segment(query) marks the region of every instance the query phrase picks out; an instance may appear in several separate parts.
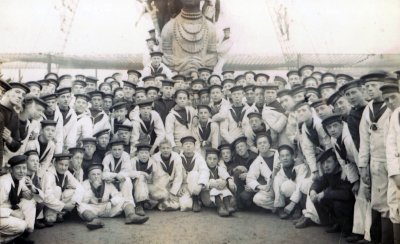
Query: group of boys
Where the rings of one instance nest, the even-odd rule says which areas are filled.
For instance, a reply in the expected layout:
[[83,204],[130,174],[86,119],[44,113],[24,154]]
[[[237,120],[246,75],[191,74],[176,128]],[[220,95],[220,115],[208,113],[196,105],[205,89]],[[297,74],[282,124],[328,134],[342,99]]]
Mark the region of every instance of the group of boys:
[[172,73],[162,65],[162,52],[151,52],[151,63],[142,71],[128,70],[126,81],[121,73],[116,73],[100,82],[95,76],[47,74],[43,80],[23,82],[0,82],[1,175],[0,180],[0,241],[29,242],[28,235],[36,228],[50,227],[65,220],[74,208],[90,230],[101,228],[104,224],[100,218],[117,216],[124,212],[125,224],[141,224],[149,220],[144,210],[157,209],[164,211],[201,211],[202,207],[216,207],[218,215],[222,217],[257,206],[277,214],[282,219],[293,219],[296,229],[315,225],[328,226],[327,232],[340,232],[350,243],[400,243],[400,95],[398,85],[400,73],[373,72],[356,79],[346,74],[321,73],[309,64],[288,72],[287,78],[249,71],[235,76],[235,72],[226,70],[220,75],[207,68],[201,68],[189,77]]

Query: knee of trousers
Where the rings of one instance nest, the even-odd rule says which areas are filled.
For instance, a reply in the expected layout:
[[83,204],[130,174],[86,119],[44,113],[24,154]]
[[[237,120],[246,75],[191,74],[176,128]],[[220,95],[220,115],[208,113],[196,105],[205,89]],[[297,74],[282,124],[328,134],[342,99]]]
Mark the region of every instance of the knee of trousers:
[[293,182],[289,180],[287,180],[281,184],[280,189],[281,194],[288,198],[292,196],[293,193],[296,189],[296,184]]

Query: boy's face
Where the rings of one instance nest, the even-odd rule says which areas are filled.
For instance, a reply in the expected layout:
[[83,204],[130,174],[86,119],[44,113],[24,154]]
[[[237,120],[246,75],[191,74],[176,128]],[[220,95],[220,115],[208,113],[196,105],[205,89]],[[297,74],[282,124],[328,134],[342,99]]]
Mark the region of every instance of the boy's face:
[[186,153],[190,153],[194,152],[194,150],[195,144],[192,142],[185,142],[182,144],[183,152]]
[[130,131],[122,130],[118,130],[117,135],[118,133],[118,138],[124,141],[125,144],[128,144],[130,140],[131,133]]
[[293,156],[289,150],[284,149],[279,152],[279,157],[281,164],[282,162],[282,167],[287,168],[293,166],[294,164]]
[[39,164],[39,156],[35,154],[31,155],[30,154],[28,158],[27,159],[27,169],[32,172],[37,172]]
[[265,103],[264,90],[264,89],[257,88],[256,90],[255,88],[255,102],[258,104],[263,104]]
[[328,105],[319,105],[321,106],[317,106],[315,109],[316,114],[317,114],[320,119],[324,119],[333,113],[332,108]]
[[164,143],[160,144],[159,148],[160,152],[163,157],[169,157],[171,154],[172,148],[170,144],[168,143]]
[[400,106],[400,93],[388,93],[383,95],[383,99],[388,108],[392,111],[393,111]]
[[177,105],[181,107],[185,107],[188,103],[188,96],[186,94],[182,93],[178,93],[177,98],[176,96],[176,101]]
[[57,172],[57,173],[62,174],[66,174],[64,173],[68,170],[69,164],[69,160],[60,160],[55,162],[55,168]]
[[203,94],[200,96],[200,100],[202,104],[208,104],[210,100],[209,98],[209,94]]
[[324,98],[329,98],[334,92],[335,94],[335,89],[330,87],[328,87],[321,90],[321,97]]
[[300,84],[300,77],[297,75],[290,75],[288,79],[289,84],[292,86],[298,84]]
[[221,85],[221,80],[219,78],[214,76],[214,78],[213,76],[210,80],[210,85]]
[[289,95],[285,95],[287,96],[282,96],[280,99],[281,104],[283,108],[287,111],[291,111],[294,105],[294,101],[292,97]]
[[102,181],[102,170],[98,169],[94,169],[89,172],[88,177],[91,184],[95,187],[97,187],[101,185]]
[[342,123],[338,122],[334,122],[326,126],[326,130],[327,130],[329,135],[334,138],[338,138],[342,133],[343,127]]
[[163,96],[167,98],[171,98],[174,93],[174,88],[171,86],[163,86],[162,88]]
[[109,134],[105,134],[100,136],[99,136],[97,140],[98,141],[98,145],[102,148],[106,148],[107,147],[110,140],[110,136]]
[[30,93],[28,94],[35,96],[35,97],[39,97],[40,95],[40,91],[39,87],[35,86],[31,86],[30,89]]
[[136,93],[135,96],[136,101],[141,101],[146,99],[146,94],[143,92],[138,92],[140,93]]
[[329,174],[333,173],[337,166],[338,163],[332,156],[330,157],[324,161],[322,165],[323,167],[324,172],[325,174]]
[[92,82],[87,82],[86,84],[88,85],[85,87],[85,91],[88,92],[95,91],[96,89],[96,83]]
[[245,142],[241,142],[239,143],[235,146],[235,150],[238,155],[243,156],[246,154],[247,150],[248,150],[247,145]]
[[124,86],[123,89],[124,98],[129,100],[133,98],[133,96],[135,93],[135,92],[134,88],[133,88],[129,86]]
[[114,110],[114,117],[117,118],[118,121],[123,121],[126,117],[127,113],[127,109],[125,108],[122,108]]
[[152,57],[151,58],[151,65],[154,67],[159,67],[161,63],[162,59],[162,57],[160,56],[154,56]]
[[81,166],[83,159],[83,153],[81,152],[75,152],[70,161],[70,164],[71,168],[77,170],[81,168]]
[[42,134],[44,138],[48,141],[50,141],[54,139],[55,135],[55,130],[56,130],[55,126],[47,126],[43,128],[42,129]]
[[27,172],[27,164],[25,163],[14,166],[14,167],[11,168],[11,173],[12,177],[19,181],[20,180],[24,177],[26,176]]
[[308,99],[308,101],[313,102],[314,102],[319,99],[318,95],[314,93],[308,93],[305,95]]
[[232,156],[232,151],[230,149],[226,148],[225,148],[221,150],[221,157],[224,162],[229,162],[231,160]]
[[334,109],[336,113],[337,112],[343,115],[348,115],[350,113],[351,107],[350,103],[344,98],[346,97],[340,97],[336,102],[334,105]]
[[104,99],[104,103],[103,105],[104,111],[109,111],[110,107],[111,108],[113,100],[112,102],[112,99],[108,98],[106,98]]
[[256,117],[252,117],[249,119],[249,123],[253,131],[260,129],[262,125],[262,120],[260,118]]
[[58,97],[58,102],[59,106],[64,108],[68,107],[71,99],[71,94],[69,93],[65,93],[67,94],[63,94],[59,96]]
[[209,168],[215,168],[217,166],[219,159],[218,160],[218,155],[214,154],[208,154],[206,157],[206,162]]
[[308,87],[312,87],[317,88],[318,86],[317,82],[314,80],[310,79],[305,82],[305,86],[306,88]]
[[299,92],[293,96],[294,101],[297,102],[303,101],[305,97],[305,93],[303,92]]
[[210,96],[213,102],[217,102],[221,101],[221,100],[223,96],[222,91],[220,89],[214,88],[216,89],[212,89],[210,92]]
[[102,110],[103,102],[103,100],[101,96],[94,96],[96,97],[92,97],[91,102],[93,109],[100,110]]
[[243,91],[239,90],[239,91],[232,92],[231,94],[232,102],[238,104],[242,103],[243,97]]
[[139,151],[138,151],[137,155],[139,160],[143,162],[147,162],[149,160],[150,154],[148,150],[141,150]]
[[247,103],[251,104],[254,103],[255,99],[255,92],[251,89],[247,89],[249,90],[246,90],[245,94]]
[[140,115],[143,119],[148,120],[150,119],[152,108],[151,106],[146,106],[144,107],[140,107],[139,109]]
[[275,90],[265,90],[264,94],[265,100],[268,104],[276,100],[277,98],[277,91]]
[[231,94],[230,89],[235,85],[229,82],[223,85],[224,94],[226,95],[230,95]]
[[196,83],[192,85],[192,89],[195,90],[200,90],[204,88],[202,84],[198,83]]
[[356,87],[352,88],[351,88],[345,91],[345,95],[350,104],[355,107],[360,105],[361,104],[365,101],[364,98],[363,92],[361,87],[358,88]]
[[151,99],[155,100],[157,98],[158,94],[156,90],[150,90],[147,92],[147,96],[150,100]]
[[123,145],[116,145],[112,146],[111,152],[113,156],[113,157],[118,158],[120,158],[121,157],[123,152],[124,152],[124,148]]
[[257,146],[257,150],[258,149],[260,153],[264,153],[268,152],[270,148],[270,144],[269,140],[265,137],[263,137],[259,138],[256,142]]
[[75,94],[80,94],[85,92],[85,89],[82,85],[78,84],[74,84],[72,88],[72,93]]
[[56,110],[57,104],[57,100],[55,99],[49,99],[51,100],[46,100],[47,106],[48,104],[47,111],[51,111],[51,112]]
[[335,77],[331,76],[326,76],[322,79],[322,83],[333,82],[335,82]]
[[82,113],[86,111],[87,109],[88,104],[86,100],[79,98],[77,99],[76,99],[74,108],[77,113]]
[[106,94],[111,94],[112,93],[112,89],[111,86],[107,85],[103,85],[100,90],[101,91],[105,93]]
[[305,122],[310,119],[312,118],[312,116],[311,109],[307,106],[302,106],[297,109],[296,108],[296,113],[298,121],[301,122]]
[[203,109],[199,109],[198,113],[199,119],[201,122],[205,122],[208,121],[209,117],[210,117],[210,113],[209,113],[208,109],[202,108]]
[[93,158],[92,157],[96,149],[96,145],[93,143],[86,143],[88,144],[84,144],[83,146],[85,150],[85,155],[89,157],[89,158]]

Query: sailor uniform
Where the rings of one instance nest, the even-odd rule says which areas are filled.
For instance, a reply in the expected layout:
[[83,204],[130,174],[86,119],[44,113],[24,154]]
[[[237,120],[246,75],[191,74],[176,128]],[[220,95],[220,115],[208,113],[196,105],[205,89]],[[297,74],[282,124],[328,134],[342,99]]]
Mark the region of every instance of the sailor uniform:
[[155,168],[153,165],[155,164],[153,159],[151,158],[146,162],[142,162],[136,157],[132,159],[133,169],[130,175],[130,177],[133,181],[134,197],[135,202],[137,203],[149,200],[149,185],[152,185],[154,176],[153,173]]
[[102,130],[109,129],[111,129],[110,118],[104,111],[101,111],[97,113],[92,110],[91,111],[91,118],[93,126],[93,135],[97,133]]
[[135,117],[132,122],[133,127],[132,132],[131,138],[132,138],[131,142],[134,145],[140,143],[138,142],[152,145],[153,150],[154,149],[158,148],[159,144],[163,140],[165,136],[165,132],[164,125],[160,116],[156,111],[151,111],[151,116],[150,121],[145,121],[139,116]]
[[180,139],[185,136],[193,134],[193,130],[192,123],[193,119],[197,114],[194,108],[189,106],[184,107],[179,110],[172,109],[169,113],[166,119],[165,126],[166,137],[171,143],[172,147],[179,146],[180,148],[181,144]]
[[[213,169],[209,168],[208,167],[210,174],[210,178],[208,183],[206,186],[206,190],[203,190],[201,194],[202,195],[202,199],[204,199],[204,195],[206,195],[205,197],[206,199],[210,199],[212,203],[215,203],[215,197],[222,196],[222,198],[230,196],[232,196],[232,192],[228,189],[228,185],[227,185],[221,190],[214,188],[210,187],[210,184],[219,180],[227,181],[231,177],[228,173],[226,168],[224,166],[218,165]],[[206,200],[202,202],[205,204]]]
[[172,76],[172,71],[164,64],[162,62],[158,68],[154,68],[151,64],[145,67],[144,68],[142,72],[142,76],[144,77],[149,76],[155,76],[159,74],[164,74],[168,77],[166,78],[171,78]]
[[182,160],[183,172],[183,183],[181,187],[184,192],[183,196],[179,199],[181,211],[186,211],[184,210],[192,209],[193,201],[192,196],[198,196],[202,189],[200,185],[206,186],[208,182],[209,178],[209,171],[206,163],[204,159],[200,153],[195,152],[192,158],[187,158],[182,152],[180,155]]
[[[25,177],[19,181],[15,182],[10,174],[7,174],[0,177],[0,242],[8,241],[13,239],[25,231],[32,232],[34,228],[35,216],[36,212],[35,203],[35,199],[28,200],[22,197],[22,191],[30,191],[25,184]],[[24,219],[21,219],[11,216],[12,211],[21,211],[24,216]]]
[[319,171],[321,175],[321,168],[317,166],[316,155],[332,147],[331,143],[330,138],[325,131],[322,125],[321,120],[317,117],[313,117],[311,125],[307,125],[306,123],[303,123],[301,129],[301,139],[300,143],[302,151],[304,155],[311,172]]
[[227,116],[223,122],[221,122],[220,127],[221,136],[226,142],[231,143],[236,139],[244,135],[244,131],[247,125],[248,126],[249,126],[247,117],[248,113],[256,111],[255,110],[255,109],[250,107],[246,104],[241,107],[240,111],[232,106],[231,107],[228,112]]
[[[274,209],[274,193],[272,187],[272,179],[273,173],[279,169],[279,155],[277,151],[273,150],[274,151],[274,155],[266,161],[260,154],[250,166],[246,179],[246,185],[255,192],[258,192],[253,196],[253,201],[256,205],[266,209]],[[256,187],[260,185],[260,181],[265,184],[270,185],[270,191],[257,191]]]
[[81,139],[86,138],[92,137],[94,133],[93,132],[93,126],[92,121],[90,117],[91,116],[86,113],[82,113],[82,114],[77,115],[77,141],[79,142]]
[[82,200],[84,192],[82,186],[76,178],[67,170],[63,176],[57,173],[55,168],[51,166],[47,171],[44,176],[44,183],[45,207],[45,219],[50,222],[55,222],[58,214],[64,209],[65,204],[71,202],[75,203],[80,204]]
[[57,105],[57,109],[53,112],[55,113],[51,114],[46,111],[44,113],[43,119],[46,120],[53,120],[57,122],[56,126],[56,130],[55,137],[54,137],[56,141],[56,148],[55,153],[57,154],[62,153],[62,152],[64,149],[64,121],[63,117]]
[[262,111],[259,112],[263,115],[262,116],[263,120],[267,127],[270,128],[271,133],[272,143],[277,146],[284,141],[281,137],[281,133],[284,129],[287,123],[287,119],[288,119],[285,114],[285,111],[277,100],[276,100],[271,103],[267,105],[267,103],[264,107]]
[[[0,105],[1,122],[2,126],[0,127],[2,133],[5,127],[11,131],[12,142],[10,144],[6,143],[2,138],[1,141],[3,142],[0,146],[1,146],[0,150],[3,157],[4,146],[5,147],[6,145],[8,149],[12,152],[17,152],[21,145],[20,139],[20,134],[19,127],[18,129],[19,123],[18,114],[12,109],[6,107],[1,104]],[[5,164],[8,160],[8,158],[4,158],[2,157],[3,162],[1,166],[5,165]]]
[[372,184],[371,187],[371,201],[372,209],[379,211],[382,215],[382,217],[389,217],[389,207],[387,201],[388,177],[386,158],[385,134],[389,125],[389,120],[391,112],[386,106],[384,102],[375,102],[371,101],[365,108],[362,117],[359,128],[360,134],[360,145],[358,165],[361,168],[370,169],[371,179]]
[[63,129],[64,145],[63,143],[64,150],[67,149],[71,148],[76,147],[78,133],[77,132],[77,116],[74,110],[70,108],[66,111],[62,112],[57,106],[57,111],[61,113],[63,118]]
[[211,147],[217,149],[219,145],[219,127],[217,123],[213,122],[212,122],[210,118],[205,127],[203,127],[199,121],[197,128],[197,130],[195,127],[194,132],[194,136],[196,139],[196,147],[197,149],[201,149],[202,155],[205,155],[205,151],[204,151],[207,147]]
[[394,181],[393,176],[400,175],[400,127],[400,108],[397,108],[393,113],[390,119],[390,123],[389,130],[387,134],[386,143],[387,166],[388,176],[388,189],[387,200],[389,207],[390,213],[390,217],[391,221],[395,224],[400,224],[400,189],[396,185]]
[[355,145],[357,150],[359,150],[360,145],[360,141],[359,128],[360,123],[365,106],[361,106],[356,108],[354,107],[352,107],[348,116],[347,117],[347,122],[350,133]]
[[154,170],[153,185],[150,189],[150,199],[158,201],[162,203],[157,207],[161,210],[164,210],[166,208],[179,209],[179,198],[175,196],[179,193],[178,192],[182,185],[183,179],[183,169],[181,156],[177,153],[172,151],[169,159],[164,159],[159,152],[153,155],[152,158],[154,160],[153,167]]
[[56,144],[52,141],[50,141],[46,143],[41,143],[38,138],[34,140],[29,141],[27,147],[26,146],[26,151],[31,150],[35,150],[38,152],[40,165],[39,174],[43,175],[45,171],[47,171],[48,168],[53,167],[52,161],[55,153],[56,148]]
[[[111,153],[104,158],[102,163],[104,167],[103,174],[103,179],[108,182],[112,182],[122,194],[125,201],[134,204],[134,201],[132,193],[133,189],[133,185],[130,176],[133,170],[133,166],[130,159],[130,154],[123,152],[120,159],[115,159]],[[119,175],[125,178],[123,182],[118,181],[116,177],[118,176]]]
[[[124,208],[127,204],[124,199],[122,195],[113,184],[107,182],[103,180],[101,185],[97,188],[93,187],[89,180],[85,180],[83,183],[84,194],[82,202],[77,209],[80,216],[86,211],[89,211],[96,215],[96,217],[113,217],[118,215],[122,213]],[[108,209],[109,205],[111,207]]]
[[293,166],[293,167],[287,170],[282,167],[275,176],[273,180],[273,189],[275,194],[274,205],[275,208],[285,207],[285,199],[290,199],[290,201],[296,203],[296,204],[300,202],[302,195],[300,188],[303,180],[307,178],[310,174],[309,170],[306,164],[302,163]]
[[83,182],[84,172],[82,168],[77,171],[70,169],[69,170],[69,171],[74,177],[76,179],[81,183]]
[[164,125],[165,125],[166,119],[169,113],[176,104],[174,100],[172,99],[158,98],[160,99],[155,100],[154,103],[154,109],[160,116],[162,120]]
[[211,109],[212,121],[215,122],[220,122],[224,121],[228,114],[230,109],[231,105],[229,101],[225,99],[222,99],[220,103],[216,104],[214,102],[210,102],[209,105],[209,106]]

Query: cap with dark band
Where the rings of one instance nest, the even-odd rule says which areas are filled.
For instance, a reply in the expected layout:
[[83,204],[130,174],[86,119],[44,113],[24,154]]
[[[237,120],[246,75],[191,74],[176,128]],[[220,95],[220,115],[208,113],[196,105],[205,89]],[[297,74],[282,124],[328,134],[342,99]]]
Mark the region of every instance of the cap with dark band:
[[162,82],[162,86],[169,86],[173,87],[175,82],[173,80],[165,79],[160,82]]
[[85,80],[86,82],[97,83],[98,79],[95,77],[91,76],[87,76]]
[[130,87],[134,89],[136,88],[136,84],[133,83],[129,81],[125,81],[124,79],[123,84],[124,88],[126,85],[126,87]]
[[232,144],[224,143],[226,144],[221,144],[218,148],[218,149],[220,152],[225,149],[227,149],[232,150],[231,145]]
[[181,93],[182,93],[187,95],[189,98],[189,92],[188,91],[183,89],[180,89],[175,92],[175,97],[179,96],[177,95]]
[[327,106],[329,105],[326,100],[327,99],[320,99],[316,101],[313,102],[313,104],[312,102],[310,106],[314,108],[318,108],[319,106],[323,106],[323,105]]
[[207,72],[211,74],[213,71],[212,69],[204,67],[200,67],[199,69],[198,67],[198,71],[199,73],[203,72]]
[[71,155],[75,155],[74,154],[79,152],[80,153],[84,153],[85,151],[86,150],[82,147],[72,147],[74,148],[69,148],[68,150]]
[[359,88],[363,86],[361,85],[365,82],[363,80],[359,79],[355,80],[353,80],[345,84],[339,88],[340,91],[344,93],[348,90],[354,88]]
[[219,150],[214,148],[206,148],[206,155],[215,154],[215,155],[219,155]]
[[300,74],[298,70],[291,70],[293,71],[289,71],[286,75],[288,77],[292,76],[293,75],[301,76],[300,75]]
[[302,84],[303,82],[303,85],[305,85],[307,81],[312,80],[310,81],[314,81],[317,85],[318,83],[317,79],[311,76],[307,77],[303,80]]
[[325,151],[317,157],[317,162],[321,163],[325,162],[328,158],[333,157],[336,161],[336,155],[333,149],[334,148],[331,148]]
[[291,92],[291,96],[293,96],[299,93],[304,92],[305,94],[305,87],[303,85],[299,85],[297,86],[293,88],[292,88]]
[[330,76],[331,77],[336,78],[336,75],[332,73],[328,72],[327,72],[323,74],[322,73],[321,80],[323,80],[325,78]]
[[25,85],[28,85],[26,86],[30,87],[34,86],[40,89],[41,91],[42,87],[42,86],[39,82],[35,81],[28,81],[30,82],[26,82]]
[[386,94],[395,93],[399,93],[399,88],[398,84],[394,84],[390,83],[391,84],[384,84],[384,85],[380,87],[380,91],[381,90],[383,95]]
[[235,84],[235,81],[231,79],[226,79],[222,81],[222,86],[225,86],[225,84],[230,83]]
[[235,148],[237,145],[238,144],[242,142],[247,143],[247,138],[244,136],[242,136],[238,138],[233,141],[232,146]]
[[211,108],[207,105],[206,105],[201,104],[197,106],[197,110],[199,111],[201,109],[207,109],[211,114]]
[[254,79],[256,80],[260,77],[265,77],[267,81],[270,77],[270,76],[264,73],[259,73],[255,75]]
[[180,140],[180,141],[183,145],[185,142],[190,142],[195,143],[196,141],[196,139],[192,136],[184,136],[186,137],[182,137]]
[[53,120],[42,120],[41,122],[42,128],[45,128],[47,126],[56,126],[57,122]]
[[95,163],[91,164],[88,168],[88,172],[89,172],[93,171],[91,170],[100,169],[102,172],[104,168],[103,164],[99,163]]
[[16,82],[13,82],[9,83],[9,84],[12,89],[16,88],[21,89],[26,93],[29,93],[30,91],[29,87],[21,83]]
[[223,89],[221,85],[213,84],[215,85],[211,85],[209,88],[210,94],[213,89],[217,89],[222,90]]
[[10,84],[4,81],[4,80],[0,79],[0,87],[5,91],[11,90],[13,88],[9,85]]
[[349,75],[345,74],[337,74],[336,77],[336,79],[340,79],[340,78],[344,79],[348,81],[353,80],[353,77]]
[[97,139],[93,137],[89,137],[81,139],[81,141],[83,145],[90,144],[95,144],[97,143]]
[[75,80],[73,83],[73,85],[81,85],[82,87],[86,87],[87,85],[85,81],[81,80]]
[[231,93],[239,91],[244,91],[244,87],[240,85],[239,86],[235,86],[231,88],[230,87],[230,91]]
[[342,123],[343,122],[342,117],[342,116],[343,115],[335,113],[337,114],[334,114],[330,115],[323,120],[322,121],[322,125],[325,127],[335,122],[338,122]]
[[314,66],[312,65],[307,65],[309,64],[305,65],[304,65],[300,67],[298,71],[299,71],[301,74],[303,70],[308,69],[312,70],[313,71],[314,70]]
[[146,89],[146,93],[147,93],[151,90],[155,90],[157,93],[161,90],[157,87],[153,86],[150,86],[145,88]]
[[132,70],[128,70],[127,73],[128,74],[136,74],[139,79],[141,76],[142,76],[140,72],[136,70],[130,69]]
[[320,94],[318,88],[312,87],[307,87],[305,91],[305,93],[306,95],[312,93],[316,94],[319,98],[320,96]]
[[343,96],[342,92],[338,91],[335,92],[330,96],[329,97],[327,100],[327,103],[333,106],[334,106],[335,103]]
[[173,80],[183,80],[184,81],[185,80],[185,76],[180,74],[178,74],[172,77]]
[[204,88],[199,90],[199,94],[200,96],[205,94],[209,94],[209,89],[208,88]]
[[91,99],[88,95],[84,94],[76,94],[74,95],[76,99],[82,99],[86,101],[87,102],[89,102]]
[[325,82],[327,83],[323,83],[318,86],[318,88],[320,92],[324,89],[329,88],[336,89],[337,84],[335,83],[337,82]]
[[280,98],[284,96],[291,96],[291,90],[289,89],[283,89],[279,91],[278,90],[277,97],[278,97]]
[[133,127],[131,125],[127,125],[121,124],[122,125],[117,125],[117,131],[126,131],[131,132]]
[[285,84],[286,86],[287,82],[286,79],[282,78],[284,77],[279,76],[275,76],[274,79],[275,82],[281,82]]
[[247,91],[245,92],[249,91],[253,91],[255,86],[253,85],[248,85],[244,87],[244,91]]
[[200,79],[196,79],[192,81],[191,86],[194,86],[196,84],[202,84],[200,85],[205,86],[206,85],[204,81],[205,80]]
[[124,145],[126,143],[121,139],[113,139],[113,141],[112,139],[110,143],[109,143],[111,147],[114,146],[120,145]]
[[39,97],[43,100],[46,101],[57,99],[57,95],[55,92],[54,94],[50,94]]
[[296,103],[294,106],[293,110],[296,110],[304,106],[310,107],[311,106],[307,103],[309,102],[303,101],[299,101],[301,102]]
[[92,91],[87,94],[91,97],[91,99],[95,97],[99,97],[103,98],[105,93],[101,91],[95,90],[96,91]]
[[137,144],[137,146],[136,144],[137,152],[142,151],[151,151],[149,150],[153,147],[149,144],[139,143],[141,144]]
[[62,153],[60,154],[55,154],[54,157],[55,161],[70,160],[72,155],[68,153]]
[[288,150],[293,156],[294,154],[294,149],[290,146],[286,144],[282,144],[284,145],[280,145],[278,148],[278,151],[279,153],[284,150]]
[[229,73],[234,74],[235,71],[231,70],[228,70],[224,71],[220,74],[224,75]]
[[364,83],[371,82],[383,82],[383,80],[387,75],[387,73],[381,72],[377,72],[375,73],[371,73],[363,76],[360,78],[366,82]]
[[56,91],[58,96],[65,95],[63,94],[71,93],[71,88],[69,87],[64,87],[60,89],[59,89]]
[[163,53],[162,52],[154,51],[155,52],[151,52],[150,55],[152,57],[158,56],[161,57],[163,56]]
[[140,106],[139,107],[139,108],[148,107],[150,106],[150,108],[153,104],[153,100],[151,99],[147,99],[140,101],[136,102],[136,105]]
[[127,103],[125,102],[119,102],[115,104],[109,109],[114,110],[116,110],[124,108],[126,109],[127,107]]
[[29,150],[25,152],[24,155],[28,157],[32,155],[36,155],[39,156],[39,154],[37,150]]
[[250,119],[254,117],[256,117],[262,119],[262,115],[258,112],[251,112],[246,116]]
[[102,130],[101,130],[94,134],[94,135],[92,136],[97,138],[103,135],[110,135],[110,129],[104,129]]
[[22,164],[26,163],[27,157],[26,155],[17,155],[12,157],[8,160],[8,165],[9,163],[10,167],[12,167]]

